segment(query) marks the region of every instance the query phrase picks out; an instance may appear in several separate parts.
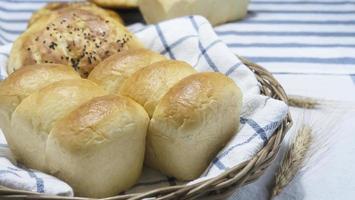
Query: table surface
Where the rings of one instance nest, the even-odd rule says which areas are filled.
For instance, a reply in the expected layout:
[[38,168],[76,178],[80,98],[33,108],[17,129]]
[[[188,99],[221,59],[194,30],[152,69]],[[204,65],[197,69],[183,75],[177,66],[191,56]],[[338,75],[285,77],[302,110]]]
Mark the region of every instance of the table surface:
[[[327,150],[325,152],[313,157],[318,162],[309,162],[307,167],[277,199],[300,199],[311,200],[318,199],[329,200],[334,199],[349,200],[355,198],[355,129],[355,64],[355,0],[251,0],[247,17],[243,21],[229,23],[216,27],[216,32],[221,38],[234,52],[247,58],[263,66],[273,73],[283,86],[288,94],[300,95],[318,98],[326,103],[321,109],[311,111],[291,108],[291,112],[295,121],[295,125],[286,138],[286,142],[303,122],[312,125],[314,132],[318,138],[328,138],[328,144],[320,150]],[[48,0],[0,0],[0,45],[12,42],[26,27],[27,21],[33,11],[44,5]],[[274,162],[273,166],[268,169],[266,174],[256,182],[242,188],[229,199],[252,199],[267,199],[269,187],[278,162]],[[120,11],[131,23],[141,20],[140,16],[135,14],[136,11]],[[280,159],[285,148],[283,147],[278,159]]]

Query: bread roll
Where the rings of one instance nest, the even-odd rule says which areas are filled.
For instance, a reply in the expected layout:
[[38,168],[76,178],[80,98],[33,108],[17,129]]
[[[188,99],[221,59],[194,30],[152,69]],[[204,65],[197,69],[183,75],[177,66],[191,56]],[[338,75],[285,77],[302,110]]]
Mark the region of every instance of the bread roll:
[[[63,2],[61,3],[49,3],[44,7],[33,13],[28,23],[28,27],[29,27],[35,23],[39,22],[40,23],[39,21],[46,20],[52,13],[53,15],[53,11],[57,11],[64,8],[71,7],[79,7],[83,8],[87,10],[91,10],[93,12],[102,12],[94,4],[86,3],[73,3]],[[113,18],[117,20],[118,22],[123,24],[123,20],[121,18],[116,12],[109,10],[104,10]]]
[[54,123],[85,102],[95,97],[105,95],[104,90],[99,87],[94,83],[90,81],[82,79],[76,79],[72,80],[59,81],[49,85],[32,94],[21,102],[14,112],[12,116],[11,124],[12,132],[11,131],[13,141],[15,144],[18,159],[28,167],[44,171],[46,170],[45,157],[45,147],[48,135],[52,128]]
[[0,83],[0,127],[5,135],[8,144],[15,156],[17,155],[17,150],[22,147],[17,147],[15,142],[13,141],[11,132],[10,123],[11,118],[12,114],[18,105],[28,96],[34,92],[40,89],[57,81],[64,80],[76,79],[80,79],[80,76],[69,66],[62,65],[58,64],[38,64],[24,67],[12,74],[6,79]]
[[140,176],[144,159],[145,145],[145,139],[149,118],[147,114],[141,106],[129,98],[121,96],[103,96],[91,100],[75,110],[56,123],[49,136],[46,151],[46,158],[49,166],[50,172],[70,184],[74,189],[76,196],[82,196],[99,198],[116,195],[132,186]]
[[238,20],[244,18],[247,12],[247,7],[250,0],[139,0],[139,8],[142,13],[144,18],[147,23],[157,23],[161,21],[178,17],[190,15],[201,15],[205,17],[209,20],[212,25],[216,25],[224,23],[229,21]]
[[197,72],[192,68],[192,66],[185,62],[171,60],[167,60],[154,63],[148,66],[141,69],[136,72],[124,82],[120,90],[120,94],[131,98],[136,101],[143,106],[150,116],[152,116],[156,106],[165,93],[174,85],[180,80],[189,75]]
[[103,7],[114,8],[134,8],[138,6],[138,0],[89,0],[92,2],[98,5]]
[[17,38],[13,45],[10,55],[7,68],[9,74],[25,65],[40,63],[58,63],[70,65],[83,77],[87,77],[91,70],[104,59],[115,53],[129,49],[140,48],[142,47],[141,43],[121,24],[103,9],[97,7],[94,9],[90,6],[77,6],[66,6],[60,9],[54,10],[47,16],[41,17],[22,34]]
[[207,167],[212,159],[217,153],[237,131],[239,126],[240,111],[242,103],[242,95],[240,90],[231,79],[219,73],[211,72],[204,72],[191,75],[183,79],[176,84],[166,93],[157,106],[150,123],[147,138],[147,144],[146,163],[147,165],[159,170],[165,174],[181,180],[191,180],[197,178]]
[[117,94],[123,83],[123,82],[135,72],[140,69],[155,62],[161,61],[166,59],[165,57],[159,54],[149,50],[143,49],[136,50],[129,50],[122,53],[118,53],[111,56],[96,66],[89,76],[88,79],[95,82],[106,89],[109,92],[113,94]]

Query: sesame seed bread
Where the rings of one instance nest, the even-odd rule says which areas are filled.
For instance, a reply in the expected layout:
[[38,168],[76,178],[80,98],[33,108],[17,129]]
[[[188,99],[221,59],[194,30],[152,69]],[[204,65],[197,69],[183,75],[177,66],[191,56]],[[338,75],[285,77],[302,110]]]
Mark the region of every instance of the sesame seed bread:
[[76,4],[69,4],[69,5],[50,11],[42,17],[39,16],[26,31],[17,38],[13,45],[10,55],[7,68],[8,73],[10,74],[21,67],[25,65],[40,63],[57,63],[71,65],[83,77],[87,77],[93,68],[104,59],[117,52],[124,51],[128,49],[141,48],[142,46],[135,36],[128,31],[117,19],[112,17],[108,12],[98,7],[91,4],[79,6]]

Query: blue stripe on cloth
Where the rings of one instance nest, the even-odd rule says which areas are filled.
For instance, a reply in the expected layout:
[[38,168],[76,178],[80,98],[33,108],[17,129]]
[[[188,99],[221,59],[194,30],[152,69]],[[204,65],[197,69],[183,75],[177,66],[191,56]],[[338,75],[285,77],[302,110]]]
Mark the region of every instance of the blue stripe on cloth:
[[0,31],[5,33],[12,34],[20,34],[24,31],[22,30],[13,30],[5,29],[1,27],[0,26]]
[[[197,38],[200,36],[196,35],[188,35],[186,36],[185,36],[179,39],[175,42],[169,45],[169,48],[172,49],[175,47],[188,39],[193,38]],[[161,52],[159,53],[161,54],[165,54],[167,53],[167,49],[166,49]]]
[[342,64],[355,65],[355,58],[351,57],[328,58],[322,58],[302,57],[253,57],[247,56],[248,59],[255,62],[285,62],[304,63],[308,63],[327,64]]
[[241,64],[242,63],[238,63],[229,68],[225,74],[227,76],[228,76],[236,70]]
[[355,75],[350,75],[351,78],[355,86]]
[[18,164],[18,167],[27,172],[30,177],[35,179],[36,183],[37,192],[42,193],[44,193],[44,183],[43,179],[37,176],[32,170],[27,168],[23,165],[22,164]]
[[13,41],[9,39],[4,37],[4,36],[0,34],[0,39],[4,41],[6,42],[4,43],[9,43],[13,42]]
[[254,9],[250,12],[255,13],[264,13],[281,14],[318,14],[329,14],[340,15],[349,14],[354,15],[355,13],[354,11],[341,10],[337,11],[329,10],[272,10],[258,9]]
[[37,10],[39,9],[37,8],[33,8],[29,9],[25,8],[20,8],[20,9],[13,6],[13,7],[8,8],[2,7],[0,4],[0,11],[3,11],[7,13],[14,13],[18,12],[27,13],[31,13]]
[[0,170],[0,176],[3,175],[10,174],[15,176],[20,177],[18,174],[9,170]]
[[[228,149],[226,150],[212,161],[213,164],[217,167],[222,170],[226,169],[226,167],[221,161],[222,158],[226,156],[234,149],[239,146],[246,144],[250,142],[259,135],[260,135],[257,130],[254,134],[245,141],[241,143],[236,144],[232,146]],[[281,122],[272,122],[264,127],[263,130],[266,131],[272,130],[276,128],[280,125]],[[251,119],[241,118],[241,123],[244,122],[244,123],[249,121]],[[264,144],[265,146],[265,141]]]
[[4,18],[0,18],[0,22],[7,23],[26,23],[27,25],[28,19],[13,19],[9,18],[5,19]]
[[302,20],[264,20],[250,19],[246,19],[237,23],[242,24],[273,24],[278,25],[283,24],[292,25],[290,24],[309,25],[355,25],[355,20],[323,20],[325,21],[309,20],[306,21]]
[[[292,36],[296,37],[305,36],[309,36],[328,37],[355,37],[355,32],[309,32],[301,31],[297,32],[277,31],[235,31],[231,30],[233,31],[216,31],[217,34],[222,36],[229,35],[233,35],[252,36]],[[236,30],[239,27],[235,27]]]
[[247,124],[252,127],[261,138],[263,140],[264,144],[266,144],[268,139],[267,140],[266,130],[265,130],[261,127],[260,127],[258,123],[251,119],[247,119],[246,121],[246,125]]
[[355,2],[353,1],[271,1],[273,0],[268,1],[264,1],[252,0],[251,3],[252,4],[258,5],[262,4],[266,4],[268,5],[272,4],[283,5],[303,5],[310,4],[327,5],[338,5],[351,4],[355,4]]
[[162,43],[164,47],[166,52],[168,52],[169,55],[171,59],[175,59],[175,57],[171,51],[171,50],[163,34],[159,24],[158,24],[154,26],[156,27],[155,28]]
[[355,44],[316,44],[296,43],[246,43],[248,44],[240,43],[228,43],[227,46],[231,48],[241,47],[246,48],[262,47],[275,48],[355,48]]
[[[207,52],[207,50],[214,46],[216,44],[222,41],[218,40],[217,40],[213,42],[205,48],[203,46],[201,42],[199,40],[199,45],[198,43],[199,48],[201,51],[200,55],[198,56],[198,60],[196,64],[195,63],[195,67],[199,61],[201,57],[201,56],[205,56],[204,57],[206,61],[213,70],[213,71],[218,72],[219,72],[218,68],[209,56]],[[195,20],[193,16],[189,16],[189,18],[197,34],[198,32],[199,34],[199,28],[196,21]]]
[[39,178],[31,169],[28,169],[26,170],[30,177],[35,179],[36,182],[37,192],[42,193],[44,193],[44,183],[43,179]]

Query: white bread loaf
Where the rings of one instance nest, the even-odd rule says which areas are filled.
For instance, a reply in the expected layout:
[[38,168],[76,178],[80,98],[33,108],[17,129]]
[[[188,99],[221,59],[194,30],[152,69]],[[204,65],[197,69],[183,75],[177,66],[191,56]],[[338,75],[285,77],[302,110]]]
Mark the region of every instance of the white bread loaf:
[[247,7],[250,0],[139,0],[138,4],[141,12],[144,18],[147,23],[157,23],[161,21],[187,15],[201,15],[205,17],[209,20],[212,25],[216,25],[224,23],[229,21],[238,20],[244,18],[247,12]]
[[16,155],[16,159],[28,167],[51,173],[64,180],[74,188],[76,195],[88,197],[108,197],[119,193],[133,185],[140,175],[144,159],[145,140],[149,119],[148,115],[140,105],[127,97],[113,96],[106,96],[107,92],[93,82],[82,78],[69,66],[46,64],[40,65],[23,67],[12,74],[0,84],[0,128],[3,129],[10,146]]
[[82,79],[78,79],[74,80],[69,80],[59,81],[49,85],[34,93],[22,101],[16,109],[12,116],[11,124],[12,130],[12,136],[17,146],[21,148],[17,149],[20,159],[26,166],[44,171],[46,170],[45,154],[46,144],[48,135],[52,128],[54,123],[85,102],[95,97],[105,95],[104,90],[99,87],[94,83],[90,81]]
[[158,104],[151,120],[147,137],[147,143],[146,164],[170,176],[176,177],[181,180],[191,180],[197,178],[207,167],[213,158],[217,153],[229,140],[236,132],[239,126],[240,111],[242,102],[242,95],[240,90],[231,79],[219,73],[211,72],[192,74],[183,79],[173,86],[165,95]]
[[63,65],[57,64],[35,64],[37,65],[26,66],[16,71],[16,74],[10,74],[9,77],[0,83],[0,126],[12,151],[16,157],[20,156],[17,150],[21,149],[12,138],[11,129],[10,125],[11,117],[16,108],[22,101],[24,99],[34,92],[40,89],[57,81],[64,80],[76,79],[80,79],[80,77],[71,67]]
[[46,158],[50,172],[70,184],[78,196],[100,197],[104,197],[116,195],[134,185],[140,176],[143,164],[145,151],[145,140],[149,119],[148,115],[142,107],[132,100],[126,97],[112,95],[95,98],[84,104],[56,123],[49,136],[46,151]]

